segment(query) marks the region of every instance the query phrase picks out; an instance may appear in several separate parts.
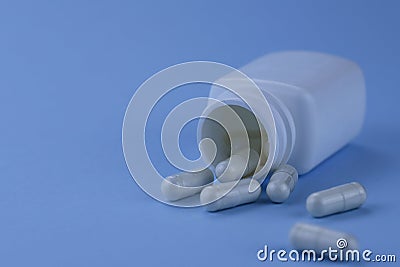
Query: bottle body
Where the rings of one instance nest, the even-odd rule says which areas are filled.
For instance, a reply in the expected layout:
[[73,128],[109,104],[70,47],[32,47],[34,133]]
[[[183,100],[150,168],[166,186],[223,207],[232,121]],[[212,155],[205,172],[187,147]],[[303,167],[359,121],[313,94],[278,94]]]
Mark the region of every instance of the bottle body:
[[289,111],[295,124],[296,138],[294,147],[288,162],[296,168],[300,174],[306,173],[344,146],[360,132],[364,118],[366,97],[364,79],[360,69],[354,62],[334,56],[310,52],[284,52],[265,56],[246,66],[241,70],[257,83],[261,90],[268,92],[277,98]]
[[[266,125],[269,123],[261,123],[266,134],[259,134],[260,138],[268,139],[265,143],[268,147],[274,146],[273,155],[266,156],[275,158],[264,171],[263,175],[268,174],[269,170],[273,169],[282,164],[288,163],[296,168],[300,174],[306,173],[344,146],[359,133],[363,124],[366,100],[364,79],[360,68],[354,63],[345,59],[330,55],[312,52],[293,51],[270,54],[260,58],[239,69],[253,80],[265,96],[275,121],[274,125]],[[245,109],[249,109],[240,103],[238,96],[214,85],[209,93],[211,97],[230,104],[236,98],[238,105]],[[210,137],[212,130],[203,124],[199,133]],[[267,138],[272,126],[276,132],[275,141]],[[254,131],[254,123],[249,123],[249,132]],[[249,120],[249,115],[241,116],[244,122]],[[268,159],[260,164],[268,165]],[[261,122],[263,118],[256,118]],[[257,146],[259,142],[253,141]]]

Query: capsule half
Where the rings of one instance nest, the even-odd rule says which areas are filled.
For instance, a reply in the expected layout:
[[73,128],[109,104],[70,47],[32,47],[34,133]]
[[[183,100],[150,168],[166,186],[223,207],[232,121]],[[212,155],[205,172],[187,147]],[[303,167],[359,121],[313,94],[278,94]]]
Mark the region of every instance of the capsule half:
[[254,179],[246,178],[248,179],[243,179],[238,182],[234,182],[222,183],[209,186],[203,189],[200,195],[201,204],[206,205],[208,211],[216,211],[220,210],[234,207],[240,205],[249,203],[254,202],[258,199],[261,193],[261,187],[259,183]]

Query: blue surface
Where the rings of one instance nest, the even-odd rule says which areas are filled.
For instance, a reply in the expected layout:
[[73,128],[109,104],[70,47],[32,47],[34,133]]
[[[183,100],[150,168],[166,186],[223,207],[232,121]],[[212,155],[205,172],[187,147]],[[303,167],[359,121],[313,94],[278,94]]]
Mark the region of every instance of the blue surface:
[[[290,227],[297,221],[309,222],[353,233],[358,237],[362,247],[381,253],[399,254],[400,242],[398,238],[400,173],[399,74],[400,21],[398,1],[352,1],[200,1],[194,3],[167,1],[140,3],[133,1],[0,1],[0,119],[1,123],[0,158],[0,266],[189,266],[230,266],[273,265],[269,262],[259,263],[255,255],[265,244],[274,249],[291,248],[287,237]],[[368,104],[366,121],[362,133],[348,146],[301,179],[290,200],[282,205],[272,205],[264,195],[258,203],[216,213],[208,213],[201,209],[185,209],[169,207],[155,201],[140,190],[131,177],[125,165],[121,145],[121,127],[125,109],[136,88],[152,74],[170,65],[191,60],[212,60],[238,67],[266,53],[286,49],[307,49],[335,54],[355,60],[364,71],[367,87]],[[356,179],[366,186],[368,193],[367,203],[360,210],[316,220],[310,217],[305,211],[305,198],[310,192]],[[154,154],[162,172],[171,171],[163,158]],[[189,129],[183,142],[192,142]],[[175,100],[184,99],[189,95],[176,95]],[[150,150],[157,151],[157,141]]]

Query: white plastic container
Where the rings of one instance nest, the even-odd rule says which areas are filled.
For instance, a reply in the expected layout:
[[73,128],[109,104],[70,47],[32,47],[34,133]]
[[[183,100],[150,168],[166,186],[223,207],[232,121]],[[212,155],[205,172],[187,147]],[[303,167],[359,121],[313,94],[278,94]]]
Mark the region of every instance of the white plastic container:
[[[257,172],[257,178],[264,179],[268,173],[283,164],[287,163],[295,167],[301,175],[306,173],[344,146],[359,133],[363,123],[366,102],[364,78],[360,69],[354,62],[338,57],[321,53],[298,51],[292,51],[269,54],[254,61],[239,70],[244,73],[252,79],[261,90],[267,101],[268,108],[255,107],[264,110],[264,115],[256,117],[250,108],[236,95],[218,86],[211,86],[210,97],[228,104],[241,118],[250,137],[250,147],[262,154]],[[198,136],[200,140],[207,137],[213,139],[217,147],[217,154],[213,162],[213,166],[230,156],[230,140],[218,124],[208,120],[199,124]],[[211,114],[223,120],[226,107],[210,105],[205,110],[205,117]],[[208,147],[203,147],[201,153],[210,162],[212,155]],[[232,147],[236,146],[239,141],[234,139]],[[273,122],[264,118],[273,117]],[[237,122],[229,121],[230,125]],[[228,76],[220,79],[230,79]]]

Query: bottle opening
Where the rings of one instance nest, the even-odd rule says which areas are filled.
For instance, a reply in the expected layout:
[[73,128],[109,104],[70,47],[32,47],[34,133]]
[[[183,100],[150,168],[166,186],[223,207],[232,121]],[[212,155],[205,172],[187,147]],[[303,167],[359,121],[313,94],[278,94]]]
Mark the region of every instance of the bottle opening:
[[[214,167],[223,161],[242,150],[248,148],[257,152],[259,156],[257,166],[254,171],[246,176],[255,175],[262,179],[268,174],[271,164],[269,158],[270,144],[267,131],[260,121],[256,117],[253,112],[245,107],[230,104],[217,107],[212,110],[205,116],[213,119],[205,119],[199,127],[201,139],[206,138],[213,140],[216,146],[216,154],[212,153],[212,148],[205,146],[201,147],[201,153],[207,162],[211,162]],[[224,126],[229,127],[228,131]],[[232,111],[235,113],[233,116]]]

